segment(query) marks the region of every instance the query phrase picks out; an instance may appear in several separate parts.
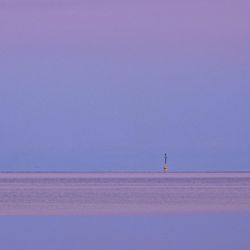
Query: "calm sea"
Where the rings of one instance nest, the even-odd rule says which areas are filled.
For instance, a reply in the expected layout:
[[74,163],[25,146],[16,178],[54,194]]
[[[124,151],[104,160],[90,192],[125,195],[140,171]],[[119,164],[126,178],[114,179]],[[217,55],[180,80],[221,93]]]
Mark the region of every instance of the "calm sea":
[[91,173],[0,173],[0,250],[124,250],[250,250],[250,173],[238,173]]
[[241,173],[236,172],[232,173],[120,173],[0,173],[0,215],[142,215],[146,214],[159,215],[174,213],[223,212],[250,212],[250,172]]

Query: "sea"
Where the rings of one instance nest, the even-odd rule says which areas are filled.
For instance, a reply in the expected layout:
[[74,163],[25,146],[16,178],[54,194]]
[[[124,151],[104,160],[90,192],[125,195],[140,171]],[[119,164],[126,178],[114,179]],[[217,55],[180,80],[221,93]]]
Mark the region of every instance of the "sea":
[[171,250],[250,250],[250,172],[171,172],[167,173],[151,172],[129,172],[45,173],[8,173],[0,173],[0,250],[38,249],[59,250],[67,249],[78,250]]

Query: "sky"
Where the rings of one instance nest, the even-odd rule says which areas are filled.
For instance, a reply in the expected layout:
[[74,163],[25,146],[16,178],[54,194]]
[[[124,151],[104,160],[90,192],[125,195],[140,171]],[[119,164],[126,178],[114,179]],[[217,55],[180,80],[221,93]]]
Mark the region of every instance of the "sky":
[[169,155],[168,161],[171,171],[227,171],[250,170],[250,17],[249,12],[250,4],[249,0],[184,0],[115,0],[100,1],[96,0],[0,0],[0,171],[161,171],[164,160],[164,152]]

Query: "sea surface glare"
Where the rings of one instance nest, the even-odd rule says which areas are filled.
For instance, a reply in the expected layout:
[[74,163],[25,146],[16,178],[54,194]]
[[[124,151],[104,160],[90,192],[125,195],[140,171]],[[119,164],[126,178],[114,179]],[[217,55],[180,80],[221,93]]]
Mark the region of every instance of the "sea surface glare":
[[250,212],[250,172],[233,172],[231,173],[122,173],[0,173],[0,215],[141,215],[145,215],[149,214],[156,215],[162,215],[171,213],[228,212],[239,212],[246,213]]

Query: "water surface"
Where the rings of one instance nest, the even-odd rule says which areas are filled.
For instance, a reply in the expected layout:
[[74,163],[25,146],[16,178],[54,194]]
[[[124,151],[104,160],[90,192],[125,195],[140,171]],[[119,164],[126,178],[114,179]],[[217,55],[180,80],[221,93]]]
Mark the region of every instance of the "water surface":
[[37,217],[30,216],[26,217],[0,217],[0,248],[4,250],[92,250],[250,250],[250,214],[229,214],[179,214],[159,216],[79,216],[72,217],[64,216],[49,217],[45,216]]
[[236,213],[250,213],[250,172],[233,172],[231,173],[118,173],[0,173],[0,215],[147,215],[161,215],[173,213],[221,213],[225,212]]

